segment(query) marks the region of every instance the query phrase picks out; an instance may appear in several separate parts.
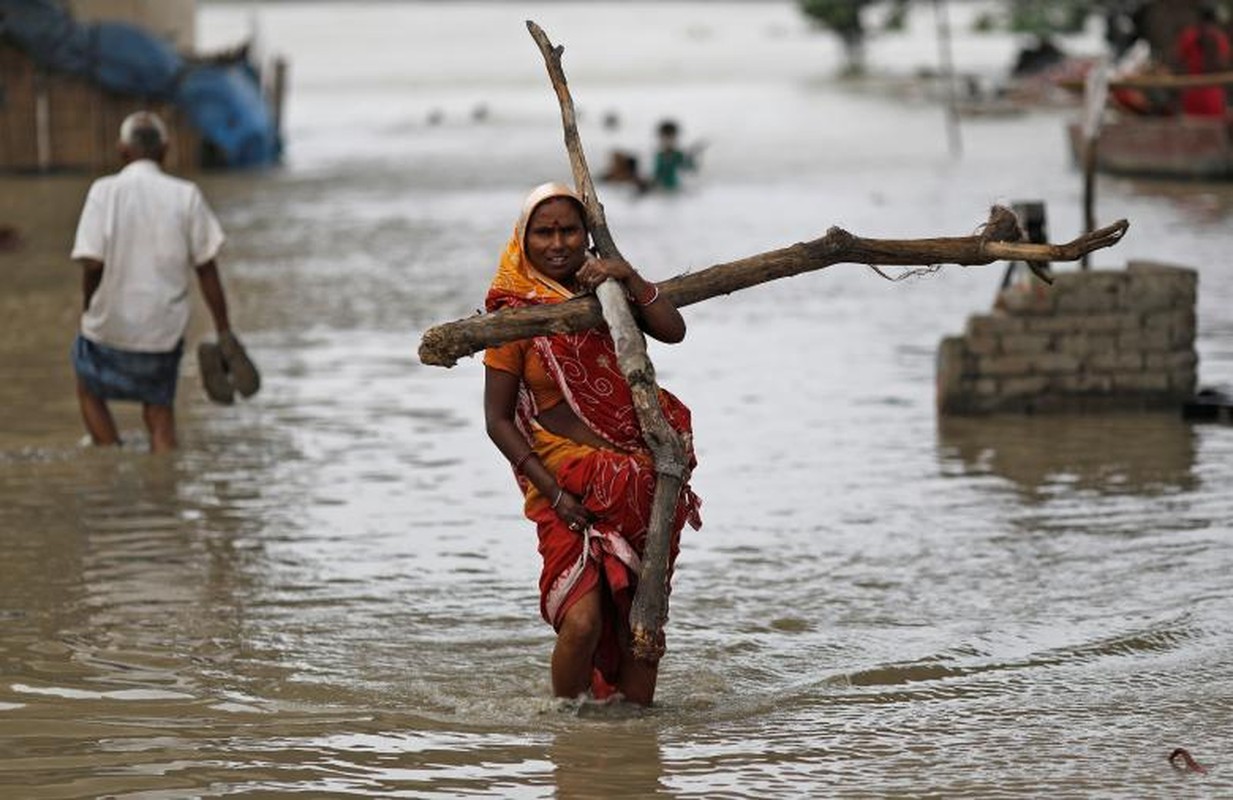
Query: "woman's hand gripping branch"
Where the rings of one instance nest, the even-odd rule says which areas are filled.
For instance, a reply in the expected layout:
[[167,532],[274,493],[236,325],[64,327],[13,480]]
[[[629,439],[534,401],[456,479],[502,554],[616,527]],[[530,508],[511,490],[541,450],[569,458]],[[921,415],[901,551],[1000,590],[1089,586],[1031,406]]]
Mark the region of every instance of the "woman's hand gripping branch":
[[589,258],[578,270],[576,278],[580,286],[585,290],[592,291],[610,277],[622,284],[640,326],[649,336],[666,343],[677,343],[683,340],[686,332],[686,325],[679,311],[671,301],[661,294],[657,285],[644,279],[628,262],[620,258]]

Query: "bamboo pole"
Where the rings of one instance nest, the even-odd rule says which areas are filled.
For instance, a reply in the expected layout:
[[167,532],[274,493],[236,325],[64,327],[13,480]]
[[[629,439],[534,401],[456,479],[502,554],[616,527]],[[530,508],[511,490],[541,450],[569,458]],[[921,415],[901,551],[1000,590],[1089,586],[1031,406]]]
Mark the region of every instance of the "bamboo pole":
[[[664,653],[663,627],[667,619],[668,564],[673,523],[681,490],[689,470],[683,441],[667,421],[660,406],[654,368],[646,352],[645,339],[629,307],[624,291],[614,279],[607,279],[595,292],[614,342],[619,366],[629,385],[635,411],[646,443],[653,456],[657,475],[639,577],[629,617],[635,659],[657,663]],[[560,105],[566,145],[578,193],[586,206],[589,232],[601,258],[623,258],[610,234],[585,158],[577,128],[575,112],[561,62],[564,46],[554,46],[537,23],[528,20],[526,25],[541,52]]]

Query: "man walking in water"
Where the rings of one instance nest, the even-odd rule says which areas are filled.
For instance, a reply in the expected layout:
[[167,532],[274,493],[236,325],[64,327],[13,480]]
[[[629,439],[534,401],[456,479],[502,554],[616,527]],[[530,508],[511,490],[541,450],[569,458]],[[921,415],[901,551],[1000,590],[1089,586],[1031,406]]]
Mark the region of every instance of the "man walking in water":
[[95,445],[119,445],[119,436],[107,400],[141,401],[152,452],[164,452],[177,446],[173,406],[184,337],[190,315],[189,290],[194,273],[219,336],[219,348],[233,356],[235,385],[246,395],[256,391],[257,373],[230,329],[226,299],[215,260],[225,238],[220,225],[195,183],[165,174],[161,167],[169,145],[166,127],[157,115],[142,110],[127,117],[121,125],[118,147],[125,165],[118,173],[95,180],[87,194],[70,257],[82,265],[84,311],[72,351],[82,418]]

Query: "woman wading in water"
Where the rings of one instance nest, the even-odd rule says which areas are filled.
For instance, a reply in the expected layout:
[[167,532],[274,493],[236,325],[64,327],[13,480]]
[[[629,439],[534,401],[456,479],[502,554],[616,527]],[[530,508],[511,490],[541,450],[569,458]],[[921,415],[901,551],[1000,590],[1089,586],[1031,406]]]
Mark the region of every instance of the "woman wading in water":
[[[652,456],[644,444],[627,383],[619,370],[611,337],[605,327],[513,342],[486,350],[484,403],[488,435],[511,464],[524,495],[526,516],[536,523],[543,566],[540,579],[541,613],[558,634],[550,665],[553,690],[558,697],[575,698],[587,692],[601,700],[618,693],[626,700],[648,706],[653,700],[658,666],[632,657],[628,619],[639,570],[656,478]],[[561,302],[590,291],[610,277],[624,286],[641,329],[657,340],[675,344],[685,336],[685,323],[676,307],[623,259],[597,259],[589,254],[584,207],[575,193],[560,184],[543,184],[529,195],[485,301],[488,310]],[[699,499],[684,485],[674,519],[669,570],[679,551],[679,534],[685,522],[700,528]],[[677,399],[661,389],[660,400],[667,421],[685,438],[691,469],[694,464],[689,410]]]

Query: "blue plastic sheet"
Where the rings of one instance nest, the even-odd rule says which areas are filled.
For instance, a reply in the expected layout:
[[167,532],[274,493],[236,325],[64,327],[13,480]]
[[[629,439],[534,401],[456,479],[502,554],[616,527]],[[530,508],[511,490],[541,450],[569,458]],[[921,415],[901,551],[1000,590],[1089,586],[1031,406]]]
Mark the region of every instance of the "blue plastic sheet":
[[142,29],[125,22],[96,22],[86,27],[91,45],[89,52],[91,60],[88,74],[101,86],[115,92],[164,99],[171,97],[179,74],[186,64],[173,47]]
[[85,24],[79,23],[58,5],[48,0],[0,0],[0,29],[5,37],[31,56],[38,65],[51,71],[62,72],[89,78],[101,86],[115,92],[165,99],[171,96],[178,73],[184,68],[184,61],[171,45],[159,39],[140,27],[119,21],[103,21]]
[[238,167],[251,167],[275,163],[279,158],[281,149],[273,120],[254,76],[244,64],[234,63],[225,65],[200,65],[189,70],[180,81],[176,95],[176,103],[184,109],[197,128],[208,133],[208,138],[225,164]]

